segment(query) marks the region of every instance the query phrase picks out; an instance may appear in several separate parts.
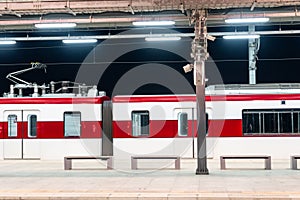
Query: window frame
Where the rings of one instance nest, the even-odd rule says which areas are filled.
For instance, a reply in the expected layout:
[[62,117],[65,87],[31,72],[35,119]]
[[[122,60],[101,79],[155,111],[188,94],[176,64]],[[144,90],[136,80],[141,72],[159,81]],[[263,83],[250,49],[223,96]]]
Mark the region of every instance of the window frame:
[[[27,134],[29,138],[36,138],[37,136],[37,120],[38,122],[37,117],[37,115],[35,114],[28,114],[27,117],[27,124],[28,128],[27,130]],[[29,119],[33,116],[34,116],[36,117],[35,122],[35,135],[30,134],[32,133],[31,124],[32,126],[32,121]]]
[[[10,138],[14,138],[18,137],[18,120],[17,118],[19,117],[15,114],[9,114],[7,117],[7,122],[8,120],[7,126],[8,124],[7,132],[7,136]],[[14,115],[15,119],[13,119],[17,121],[14,122],[16,123],[15,130],[15,134],[13,135],[11,134],[10,117],[13,117]]]
[[[187,137],[188,135],[188,113],[186,112],[178,112],[177,117],[177,121],[178,121],[177,123],[178,127],[177,132],[178,136],[183,137]],[[182,114],[186,115],[186,134],[181,134],[183,133],[179,130],[183,130],[180,128],[182,127],[181,124],[180,115],[184,115]]]
[[[243,109],[242,112],[242,130],[243,136],[270,136],[291,135],[291,136],[295,135],[299,135],[300,119],[299,121],[300,115],[300,109],[294,108],[290,108],[292,109]],[[250,115],[258,115],[258,117],[255,124],[258,124],[258,132],[247,132],[246,129],[245,125],[248,124],[245,120],[249,119],[245,116]],[[272,121],[272,118],[267,119],[270,114],[274,114],[273,119]],[[281,119],[285,116],[290,116],[290,118],[285,120]],[[272,131],[266,131],[266,128],[276,130],[276,132]],[[295,123],[294,117],[295,119],[297,115],[297,122],[299,123]],[[268,122],[275,123],[273,124],[265,124]],[[291,131],[283,131],[283,130],[291,129]],[[291,124],[286,124],[287,121],[291,122],[289,123]],[[288,128],[285,127],[290,127]]]
[[[64,125],[63,123],[64,129],[63,127],[64,131],[63,129],[64,133],[63,131],[64,134],[64,137],[80,137],[82,133],[81,126],[81,121],[82,123],[81,116],[81,112],[79,111],[66,111],[65,113],[64,111],[63,117],[63,121]],[[71,115],[74,114],[79,114],[79,133],[75,135],[76,134],[67,134],[66,136],[66,115]]]
[[[131,130],[131,136],[136,137],[146,137],[150,136],[150,114],[149,110],[134,110],[132,111],[131,112],[131,125],[132,123]],[[144,114],[145,113],[146,114],[148,123],[146,126],[142,126],[143,125],[139,124],[139,128],[140,130],[139,134],[135,134],[134,129],[135,131],[134,125],[135,121],[134,123],[134,115],[136,114],[140,114],[141,117],[143,113]],[[142,134],[142,133],[145,129],[142,128],[145,128],[146,127],[146,131],[147,133],[146,134]],[[142,123],[142,120],[141,121]]]

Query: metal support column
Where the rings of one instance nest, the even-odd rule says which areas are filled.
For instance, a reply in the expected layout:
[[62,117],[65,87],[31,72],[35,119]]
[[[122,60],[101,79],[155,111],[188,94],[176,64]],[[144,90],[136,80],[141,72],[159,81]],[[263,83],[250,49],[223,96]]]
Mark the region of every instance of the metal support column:
[[207,48],[207,37],[206,16],[206,12],[202,10],[200,11],[196,11],[192,14],[195,21],[195,37],[192,43],[192,56],[194,59],[194,82],[196,86],[197,110],[197,164],[196,175],[205,175],[209,174],[207,167],[206,142],[206,121],[205,98],[205,61],[208,57]]
[[[259,48],[259,38],[257,39],[249,39],[248,41],[249,65],[249,84],[256,84],[256,69],[257,69],[256,65],[257,55]],[[255,27],[254,25],[250,25],[248,29],[249,33],[254,32],[255,32]]]

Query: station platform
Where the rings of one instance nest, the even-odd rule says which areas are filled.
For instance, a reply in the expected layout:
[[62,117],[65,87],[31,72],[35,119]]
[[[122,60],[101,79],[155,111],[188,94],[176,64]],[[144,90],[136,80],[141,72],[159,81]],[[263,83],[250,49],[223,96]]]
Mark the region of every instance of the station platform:
[[213,159],[208,160],[209,175],[195,175],[196,165],[196,159],[181,159],[181,170],[174,170],[172,163],[165,163],[163,167],[159,166],[155,163],[151,162],[139,163],[141,169],[135,170],[131,170],[126,163],[119,162],[115,163],[117,167],[112,170],[106,170],[105,162],[99,161],[77,161],[73,163],[74,170],[64,170],[63,161],[23,160],[0,160],[0,199],[53,199],[112,200],[157,200],[161,199],[165,200],[186,199],[190,200],[205,199],[213,200],[238,199],[250,200],[251,199],[288,199],[292,200],[300,199],[300,170],[291,170],[289,164],[289,160],[272,160],[272,170],[263,170],[263,162],[257,161],[239,161],[241,160],[230,161],[226,162],[228,169],[220,171],[219,160]]

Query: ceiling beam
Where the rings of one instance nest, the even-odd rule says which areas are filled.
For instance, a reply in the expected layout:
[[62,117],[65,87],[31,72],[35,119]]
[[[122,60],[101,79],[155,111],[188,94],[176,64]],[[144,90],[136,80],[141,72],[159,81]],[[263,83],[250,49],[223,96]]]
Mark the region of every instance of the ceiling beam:
[[[18,13],[21,15],[42,15],[52,13],[68,13],[69,11],[65,9],[67,7],[77,14],[84,13],[90,14],[95,13],[108,12],[115,11],[128,12],[132,13],[132,11],[137,12],[161,11],[166,10],[182,10],[183,5],[185,9],[217,9],[240,8],[247,8],[251,9],[253,6],[253,0],[184,0],[186,1],[178,0],[130,0],[132,1],[124,0],[92,0],[94,1],[86,0],[74,0],[70,1],[62,0],[41,0],[37,1],[27,0],[8,0],[0,2],[0,14],[4,14],[6,10],[4,8],[9,9]],[[296,0],[261,0],[255,2],[255,8],[270,8],[286,6],[300,6],[300,1]],[[129,4],[132,9],[127,9]]]
[[[180,13],[178,14],[159,14],[148,16],[135,15],[115,17],[111,16],[107,17],[86,15],[75,16],[66,18],[45,18],[36,16],[29,19],[23,18],[16,19],[14,18],[10,20],[7,19],[3,20],[0,19],[0,30],[35,30],[34,24],[39,23],[77,23],[77,28],[84,28],[107,27],[125,27],[123,26],[132,27],[132,22],[137,21],[172,20],[176,22],[176,26],[183,26],[190,27],[190,22],[188,17]],[[225,19],[232,18],[240,18],[265,17],[269,17],[271,22],[281,22],[279,23],[288,22],[300,22],[300,12],[296,11],[291,12],[258,12],[238,13],[218,14],[208,15],[207,22],[208,26],[213,25],[225,25]]]
[[[207,25],[225,25],[224,19],[232,18],[269,17],[271,22],[300,22],[300,12],[298,12],[297,7],[300,3],[299,0],[215,0],[136,0],[108,0],[104,1],[96,0],[91,1],[89,0],[41,0],[37,1],[27,0],[9,0],[5,1],[0,1],[0,30],[26,30],[35,31],[34,24],[39,23],[67,23],[71,22],[76,23],[78,28],[113,27],[131,27],[133,21],[154,20],[172,20],[176,21],[176,26],[183,26],[190,27],[191,23],[188,13],[191,9],[197,9],[208,8],[212,9],[229,8],[248,8],[238,12],[235,10],[228,10],[223,14],[219,14],[222,12],[209,12],[207,18]],[[282,10],[258,10],[258,8],[272,8],[282,6],[291,6],[288,11]],[[162,12],[157,12],[149,14],[143,14],[144,12],[153,11],[167,11],[165,10],[180,11],[176,14],[165,14]],[[69,16],[64,15],[44,16],[49,13],[70,14]],[[96,15],[95,13],[107,12],[108,10],[110,15]],[[116,17],[115,11],[127,12]],[[10,18],[4,15],[14,15],[19,17],[19,19],[12,17]],[[1,18],[2,14],[6,18]],[[131,15],[125,14],[130,12]]]

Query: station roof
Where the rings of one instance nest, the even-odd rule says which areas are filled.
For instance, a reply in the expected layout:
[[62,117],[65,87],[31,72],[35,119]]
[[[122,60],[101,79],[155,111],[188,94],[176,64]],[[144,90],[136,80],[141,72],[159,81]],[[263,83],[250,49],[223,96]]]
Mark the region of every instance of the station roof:
[[104,1],[100,0],[41,0],[37,1],[27,0],[13,0],[6,1],[0,0],[0,28],[3,30],[24,30],[31,31],[35,29],[34,24],[39,23],[53,23],[74,22],[78,24],[77,28],[114,27],[118,27],[123,26],[128,27],[132,26],[132,21],[147,20],[175,20],[177,26],[185,26],[189,27],[191,24],[191,12],[198,9],[199,10],[203,9],[207,10],[208,25],[213,24],[224,24],[224,20],[228,18],[241,17],[239,18],[250,17],[270,17],[270,22],[290,23],[300,21],[298,9],[300,5],[300,1],[296,0],[201,0],[108,0]]

